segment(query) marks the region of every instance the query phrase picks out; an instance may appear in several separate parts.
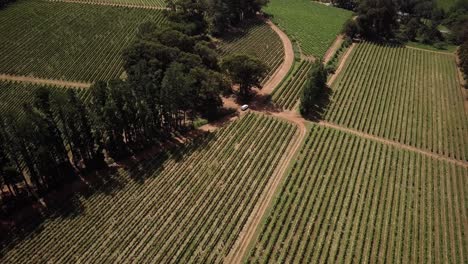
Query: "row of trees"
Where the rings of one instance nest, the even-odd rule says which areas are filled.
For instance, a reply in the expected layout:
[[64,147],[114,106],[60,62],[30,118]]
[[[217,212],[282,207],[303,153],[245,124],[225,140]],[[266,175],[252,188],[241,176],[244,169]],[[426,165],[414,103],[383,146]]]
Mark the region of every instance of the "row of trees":
[[268,0],[166,0],[167,5],[171,10],[170,14],[175,20],[182,21],[187,31],[191,31],[199,33],[204,32],[208,32],[214,35],[218,35],[226,33],[232,28],[237,26],[245,20],[253,17],[260,11],[262,7],[268,3]]
[[[67,90],[66,94],[53,93],[52,89],[43,87],[37,90],[32,104],[25,104],[20,111],[14,111],[0,115],[0,186],[6,186],[11,196],[38,197],[68,181],[76,179],[79,173],[95,170],[107,166],[106,157],[118,160],[172,136],[174,132],[186,129],[194,119],[200,116],[209,119],[216,118],[222,107],[221,93],[231,90],[232,83],[239,84],[240,94],[245,100],[253,86],[261,88],[261,81],[267,73],[267,67],[257,59],[242,55],[229,56],[222,63],[218,63],[218,55],[205,30],[201,30],[194,21],[198,21],[195,8],[191,11],[182,12],[178,10],[168,14],[170,23],[164,27],[148,21],[138,27],[136,39],[123,53],[124,67],[126,74],[126,80],[98,81],[90,89],[90,99],[84,102],[74,90]],[[21,200],[12,198],[13,202]]]

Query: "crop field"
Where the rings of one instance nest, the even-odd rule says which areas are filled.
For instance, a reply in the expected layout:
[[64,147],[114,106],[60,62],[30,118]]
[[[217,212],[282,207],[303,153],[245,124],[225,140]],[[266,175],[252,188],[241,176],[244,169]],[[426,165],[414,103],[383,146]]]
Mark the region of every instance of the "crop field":
[[[0,113],[7,113],[11,111],[18,110],[22,108],[23,104],[31,104],[34,97],[34,92],[43,86],[33,84],[9,82],[5,81],[0,81]],[[52,96],[61,96],[65,94],[65,90],[71,88],[46,87],[51,90]],[[89,90],[85,89],[76,89],[78,95],[86,101],[89,96]]]
[[312,62],[305,60],[295,64],[293,71],[283,82],[279,87],[275,89],[273,94],[272,99],[276,105],[280,106],[281,108],[291,110],[296,104],[301,96],[301,92],[308,79],[310,70],[312,66]]
[[459,84],[454,56],[400,47],[383,46],[368,43],[359,44],[352,52],[339,76],[332,85],[333,93],[332,102],[325,115],[325,119],[334,123],[374,135],[461,160],[468,160],[468,118],[465,113]]
[[30,1],[19,1],[0,11],[0,30],[2,34],[0,41],[0,73],[29,76],[51,79],[65,79],[71,81],[92,82],[98,80],[108,80],[120,77],[123,72],[121,55],[123,50],[134,38],[134,34],[139,24],[146,21],[164,22],[162,11],[133,8],[128,8],[32,0]]
[[300,47],[305,55],[311,55],[317,57],[322,57],[333,42],[342,29],[344,23],[350,18],[352,13],[346,10],[326,6],[322,4],[314,3],[308,0],[271,0],[268,6],[264,8],[265,12],[271,15],[273,22],[283,29],[293,39],[299,42]]
[[298,158],[281,188],[269,214],[264,218],[264,223],[258,230],[258,235],[250,253],[245,258],[250,263],[467,263],[466,233],[467,211],[468,169],[463,167],[424,155],[400,149],[339,131],[314,125],[305,142]]
[[115,5],[123,5],[134,6],[145,7],[158,8],[162,8],[166,7],[165,0],[50,0],[48,1],[58,2],[62,2],[60,1],[67,2],[73,2],[91,4],[96,4]]
[[221,262],[230,250],[281,159],[285,155],[297,128],[290,123],[262,115],[249,114],[212,134],[194,140],[188,145],[148,159],[129,169],[119,169],[119,173],[111,176],[114,188],[106,186],[107,191],[97,192],[86,198],[79,197],[81,211],[69,217],[59,217],[47,221],[37,233],[20,241],[11,249],[5,253],[1,263],[40,263],[44,262],[63,263],[79,262],[86,263],[194,263]]
[[283,45],[279,37],[264,21],[259,20],[255,20],[246,24],[243,32],[221,39],[219,47],[220,53],[222,57],[232,54],[246,54],[259,59],[269,67],[269,74],[266,79],[276,71],[276,69],[280,66],[284,59],[284,50]]

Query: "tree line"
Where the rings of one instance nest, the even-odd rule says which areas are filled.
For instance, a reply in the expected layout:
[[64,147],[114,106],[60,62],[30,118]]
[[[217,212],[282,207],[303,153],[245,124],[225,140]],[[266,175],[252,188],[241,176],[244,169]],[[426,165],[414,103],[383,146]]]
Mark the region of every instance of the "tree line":
[[[34,201],[50,191],[78,178],[81,173],[85,173],[106,167],[109,161],[124,159],[143,149],[168,139],[176,133],[190,128],[196,118],[214,119],[221,113],[222,107],[221,93],[230,92],[233,82],[241,87],[239,95],[247,98],[252,87],[261,87],[260,83],[268,68],[257,59],[243,55],[228,56],[221,64],[215,45],[211,40],[204,13],[199,13],[199,1],[176,1],[174,10],[167,13],[169,23],[162,26],[148,21],[138,27],[135,41],[125,49],[122,55],[126,78],[107,81],[98,81],[90,87],[90,97],[85,101],[71,88],[63,94],[54,93],[51,88],[43,87],[36,89],[32,104],[24,104],[20,109],[0,114],[0,182],[3,205],[12,209],[21,202]],[[4,195],[7,189],[9,195]]]

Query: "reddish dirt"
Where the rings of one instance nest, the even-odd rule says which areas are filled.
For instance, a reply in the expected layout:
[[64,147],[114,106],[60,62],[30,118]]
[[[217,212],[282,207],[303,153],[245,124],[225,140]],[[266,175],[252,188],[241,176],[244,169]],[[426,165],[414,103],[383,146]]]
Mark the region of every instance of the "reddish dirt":
[[323,63],[326,64],[331,60],[334,55],[341,46],[344,40],[344,36],[342,35],[338,35],[337,37],[330,48],[328,49],[323,58]]
[[278,86],[288,73],[293,64],[294,60],[294,52],[292,44],[287,35],[276,26],[272,22],[268,20],[266,23],[270,26],[272,30],[276,32],[282,41],[285,54],[284,60],[282,64],[278,69],[266,83],[260,91],[260,94],[267,95],[272,93],[274,89]]
[[238,238],[229,254],[224,261],[226,263],[241,263],[243,258],[246,253],[251,242],[255,235],[257,228],[260,224],[263,217],[275,195],[276,191],[280,185],[292,159],[297,151],[298,151],[305,137],[307,130],[303,119],[294,112],[276,112],[272,113],[266,112],[267,115],[271,115],[294,123],[298,126],[299,130],[294,142],[289,148],[286,156],[282,158],[278,167],[269,181],[257,204],[256,204],[243,229],[240,233]]
[[338,67],[335,71],[335,72],[330,78],[327,83],[328,86],[331,86],[336,79],[339,74],[343,69],[346,61],[351,53],[351,51],[355,48],[356,44],[354,42],[347,50],[346,52],[341,59]]
[[97,2],[93,2],[74,0],[49,0],[47,1],[53,2],[57,2],[74,3],[83,4],[100,5],[118,7],[123,7],[136,8],[149,9],[162,10],[166,10],[169,9],[165,7],[151,6],[140,5],[124,4],[115,3]]
[[64,87],[84,88],[88,88],[92,85],[90,83],[72,82],[59,80],[49,79],[43,79],[34,77],[22,76],[17,76],[2,74],[0,74],[0,80],[19,82],[24,82],[37,84],[46,85],[50,85]]
[[441,160],[455,164],[463,167],[468,168],[468,162],[451,158],[441,155],[437,154],[433,152],[422,149],[394,141],[369,134],[353,129],[335,124],[330,122],[324,121],[319,121],[317,124],[321,126],[331,128],[362,137],[368,139],[376,141],[399,148],[422,154],[436,159]]

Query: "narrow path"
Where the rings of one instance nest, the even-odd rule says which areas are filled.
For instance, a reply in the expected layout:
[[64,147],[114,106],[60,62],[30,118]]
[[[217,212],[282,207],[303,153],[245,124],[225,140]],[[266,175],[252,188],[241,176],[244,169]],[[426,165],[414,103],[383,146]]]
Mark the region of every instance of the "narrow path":
[[373,135],[356,130],[326,121],[320,121],[316,123],[314,123],[323,127],[332,128],[338,130],[368,139],[376,141],[402,149],[403,149],[421,154],[440,160],[456,164],[463,167],[468,168],[468,162],[447,157],[447,156],[442,155],[426,150],[415,147],[398,142]]
[[295,136],[295,141],[289,148],[287,152],[287,156],[283,157],[280,162],[279,167],[275,170],[259,200],[255,206],[244,227],[240,233],[229,255],[225,258],[224,263],[241,263],[248,249],[250,244],[254,237],[258,227],[261,223],[262,219],[274,197],[278,188],[282,182],[291,161],[301,146],[306,134],[307,130],[304,122],[300,119],[295,118],[294,114],[287,112],[281,112],[279,113],[264,113],[293,123],[297,125],[299,129],[299,135]]
[[442,54],[446,55],[455,56],[455,53],[447,51],[447,52],[440,51],[436,51],[427,49],[419,48],[406,45],[404,46],[407,48],[417,50],[428,52],[436,53],[438,54]]
[[73,82],[60,80],[48,79],[43,79],[34,77],[22,76],[10,75],[4,74],[0,74],[0,80],[8,81],[21,82],[33,83],[34,84],[49,85],[62,87],[79,88],[89,88],[91,85],[91,83]]
[[269,19],[265,22],[270,26],[273,31],[275,31],[281,40],[282,41],[285,54],[284,60],[282,64],[274,74],[273,74],[260,91],[260,94],[265,95],[271,94],[273,91],[287,75],[293,64],[294,60],[294,52],[292,44],[290,40],[286,34],[273,23]]
[[333,43],[330,47],[325,54],[323,58],[323,63],[326,64],[331,60],[334,55],[341,46],[344,40],[344,36],[341,34],[339,35],[338,35]]
[[47,0],[50,2],[58,2],[73,3],[80,4],[99,5],[117,7],[140,8],[143,9],[164,10],[168,10],[168,7],[152,6],[138,5],[130,4],[103,2],[86,1],[74,0]]
[[330,87],[336,79],[337,77],[343,69],[346,62],[353,49],[355,48],[356,44],[357,43],[352,43],[352,45],[347,49],[345,53],[341,59],[339,64],[337,68],[331,77],[328,79],[327,84]]

